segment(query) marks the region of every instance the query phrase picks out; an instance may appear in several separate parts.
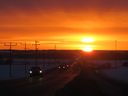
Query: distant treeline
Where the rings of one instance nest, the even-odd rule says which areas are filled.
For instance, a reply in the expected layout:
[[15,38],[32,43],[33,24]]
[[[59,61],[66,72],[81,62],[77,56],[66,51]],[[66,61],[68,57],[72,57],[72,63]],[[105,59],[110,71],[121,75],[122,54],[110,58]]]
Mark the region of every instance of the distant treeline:
[[128,60],[128,51],[115,51],[111,50],[107,51],[101,50],[97,50],[99,51],[95,51],[92,53],[87,53],[89,54],[84,53],[82,57],[86,59],[99,60]]
[[[69,59],[76,58],[79,54],[80,56],[80,51],[78,50],[72,50],[74,51],[68,50],[37,50],[39,51],[30,50],[26,51],[22,50],[12,50],[11,53],[11,57],[17,59],[15,58],[19,59],[22,58],[20,59],[29,58],[27,59],[31,58],[32,60],[32,58],[45,59],[58,59],[56,58],[61,59],[65,59],[68,58],[66,59],[71,58]],[[0,58],[10,58],[10,51],[8,50],[4,50],[0,51]]]
[[[11,53],[12,51],[11,56],[11,58],[20,59],[27,59],[31,58],[30,59],[34,58],[41,59],[73,59],[78,57],[82,57],[84,59],[95,59],[93,60],[97,59],[95,60],[99,59],[98,60],[102,59],[103,61],[103,59],[106,60],[116,60],[114,59],[123,60],[128,60],[128,51],[112,51],[114,50],[106,51],[102,50],[94,51],[91,53],[87,53],[80,50],[37,50],[39,51],[29,50],[26,51],[22,50],[12,50]],[[1,50],[0,53],[0,59],[6,58],[10,58],[10,51],[8,50]]]

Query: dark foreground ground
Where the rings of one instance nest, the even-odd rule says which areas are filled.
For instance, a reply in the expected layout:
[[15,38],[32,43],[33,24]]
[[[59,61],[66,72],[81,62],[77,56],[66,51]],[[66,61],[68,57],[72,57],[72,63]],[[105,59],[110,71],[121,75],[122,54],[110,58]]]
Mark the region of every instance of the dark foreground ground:
[[76,78],[69,83],[62,89],[59,91],[58,92],[56,95],[57,96],[105,96],[99,88],[99,87],[95,81],[88,75],[90,74],[86,74],[88,73],[82,71]]
[[114,81],[103,77],[97,72],[95,70],[89,69],[85,66],[82,66],[80,70],[75,70],[72,68],[68,70],[56,70],[48,74],[46,74],[43,78],[39,78],[31,79],[33,78],[17,80],[8,81],[4,81],[0,82],[0,96],[128,96],[128,87],[126,84],[115,82]]

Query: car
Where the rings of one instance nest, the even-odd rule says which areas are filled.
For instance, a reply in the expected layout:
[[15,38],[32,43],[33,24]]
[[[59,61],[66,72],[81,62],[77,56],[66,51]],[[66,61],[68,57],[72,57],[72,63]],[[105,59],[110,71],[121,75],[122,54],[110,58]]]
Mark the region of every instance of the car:
[[32,67],[29,71],[29,76],[32,77],[42,77],[43,76],[43,72],[41,68],[36,66],[37,67]]
[[68,64],[62,64],[64,65],[60,65],[59,64],[58,69],[62,70],[60,69],[65,70],[69,69],[70,65]]

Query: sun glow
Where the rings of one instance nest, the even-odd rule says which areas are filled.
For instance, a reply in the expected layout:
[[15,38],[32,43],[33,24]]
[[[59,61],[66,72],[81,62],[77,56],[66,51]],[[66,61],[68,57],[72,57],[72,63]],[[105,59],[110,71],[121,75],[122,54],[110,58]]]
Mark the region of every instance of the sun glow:
[[83,38],[81,41],[84,43],[93,43],[94,41],[95,40],[91,37],[86,37],[88,38]]
[[86,46],[82,49],[84,52],[92,52],[93,50],[92,46],[88,46],[90,45]]

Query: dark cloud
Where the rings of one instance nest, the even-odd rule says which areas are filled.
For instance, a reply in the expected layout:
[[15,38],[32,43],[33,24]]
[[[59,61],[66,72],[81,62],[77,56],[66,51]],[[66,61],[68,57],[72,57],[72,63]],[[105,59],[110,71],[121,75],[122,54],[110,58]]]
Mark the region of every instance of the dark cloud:
[[50,10],[54,9],[59,10],[59,9],[64,10],[90,10],[88,9],[97,10],[109,10],[113,9],[118,10],[128,10],[128,0],[0,0],[0,9],[3,10],[12,10],[17,9],[26,11],[24,10]]
[[[86,32],[88,34],[96,34],[94,33],[98,34],[96,33],[104,34],[108,33],[108,34],[112,33],[110,34],[120,34],[124,33],[126,34],[128,33],[127,30],[128,32],[128,27],[116,27],[100,28],[95,28],[91,29],[85,28],[79,28],[63,27],[0,27],[0,31],[6,34],[7,33],[9,33],[10,36],[10,33],[14,32],[14,35],[16,31],[17,32],[21,34],[26,34],[30,35],[30,33],[35,34],[45,33],[49,34],[49,32],[52,33],[56,33],[60,34],[58,33],[62,34],[62,32],[65,34],[69,34],[70,32],[73,33],[71,32],[75,33],[79,33],[78,32],[82,33],[82,34]],[[95,29],[95,33],[94,31]]]

